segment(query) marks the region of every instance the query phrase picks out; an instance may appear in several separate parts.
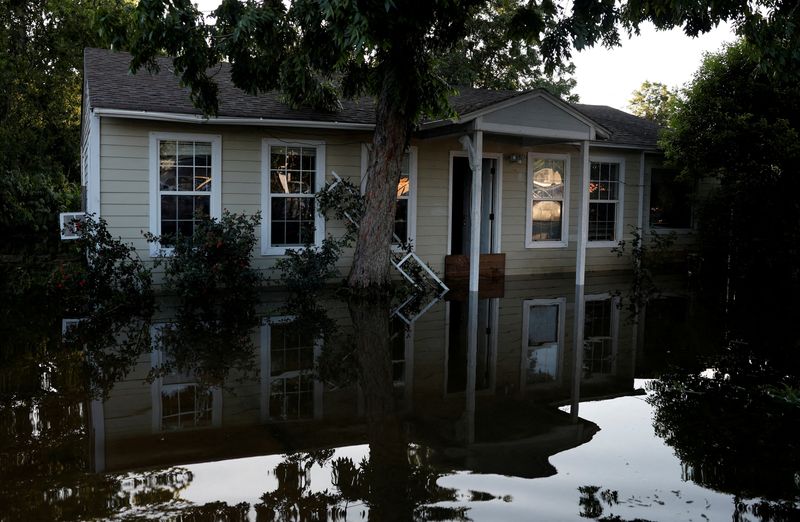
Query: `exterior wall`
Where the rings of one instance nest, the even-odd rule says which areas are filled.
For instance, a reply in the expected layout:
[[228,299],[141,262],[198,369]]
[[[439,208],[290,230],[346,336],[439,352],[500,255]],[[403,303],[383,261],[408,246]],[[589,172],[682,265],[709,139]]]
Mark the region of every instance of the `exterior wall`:
[[[580,190],[582,165],[579,145],[552,145],[520,146],[503,139],[484,136],[484,154],[502,154],[502,200],[500,212],[501,228],[501,252],[506,253],[506,275],[541,274],[559,272],[574,272],[578,230],[578,215],[581,199]],[[559,248],[525,248],[525,236],[527,213],[527,152],[566,154],[570,155],[569,202],[568,208],[569,238],[567,246]],[[443,258],[447,253],[449,231],[450,153],[460,153],[462,149],[456,138],[413,142],[418,148],[418,179],[419,192],[417,222],[417,253],[436,270],[442,270]],[[631,239],[631,226],[637,225],[638,213],[640,152],[592,147],[589,155],[621,157],[625,160],[622,239]],[[626,270],[630,268],[630,260],[610,252],[610,247],[591,247],[587,248],[587,271]],[[513,163],[508,159],[512,153],[523,158],[521,163]]]
[[[320,140],[326,143],[326,173],[334,172],[357,183],[360,177],[360,144],[368,138],[353,134],[333,133],[308,129],[298,132],[269,128],[170,124],[138,120],[103,118],[101,128],[100,152],[101,178],[101,216],[107,220],[113,235],[133,244],[142,259],[150,259],[149,247],[142,234],[150,228],[149,181],[149,132],[216,134],[222,136],[222,208],[237,213],[253,214],[261,211],[261,152],[263,139],[277,138],[283,140]],[[269,269],[277,257],[260,255],[260,238],[254,255],[258,268]],[[326,233],[338,236],[344,231],[341,223],[329,222],[326,226]],[[352,252],[346,251],[340,261],[340,268],[344,273],[351,262]],[[259,239],[261,235],[260,228],[255,231]]]
[[[136,120],[102,118],[100,129],[100,214],[108,221],[113,235],[133,244],[143,259],[150,259],[149,248],[141,233],[149,230],[149,133],[154,132],[198,133],[222,136],[222,208],[234,212],[251,214],[261,211],[261,147],[264,139],[325,141],[326,147],[326,174],[328,182],[332,171],[358,185],[362,169],[361,145],[371,138],[365,133],[304,129],[300,131],[276,128],[175,124]],[[495,211],[501,222],[501,252],[506,253],[506,275],[536,274],[574,271],[580,199],[581,161],[579,145],[520,145],[520,140],[486,134],[484,140],[484,153],[501,155],[502,185],[502,208]],[[444,256],[448,254],[449,236],[450,163],[452,154],[462,154],[462,148],[455,137],[413,141],[417,151],[417,207],[415,243],[417,254],[436,271],[443,272]],[[565,248],[525,248],[525,226],[527,218],[527,152],[557,153],[570,155],[569,200],[568,204],[569,240]],[[625,162],[622,230],[625,238],[630,238],[630,226],[638,223],[640,152],[592,147],[591,154],[623,157]],[[587,254],[587,271],[628,270],[631,262],[610,252],[610,247],[589,248]],[[255,255],[257,267],[267,270],[273,265],[276,256],[261,256],[260,233],[257,229],[259,240]],[[330,221],[326,225],[326,234],[340,236],[344,231],[343,223]],[[345,251],[339,263],[340,273],[346,274],[352,258],[352,251]],[[522,157],[522,163],[511,163],[510,154]]]

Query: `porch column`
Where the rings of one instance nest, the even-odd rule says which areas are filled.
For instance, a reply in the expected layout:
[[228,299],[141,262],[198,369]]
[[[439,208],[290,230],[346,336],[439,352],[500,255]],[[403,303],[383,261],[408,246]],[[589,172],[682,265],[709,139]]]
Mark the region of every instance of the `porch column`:
[[472,138],[465,135],[459,140],[467,152],[472,173],[471,200],[470,244],[469,261],[470,265],[469,280],[469,292],[478,292],[479,276],[480,249],[481,215],[482,166],[483,148],[483,131],[476,130]]
[[589,190],[590,175],[589,146],[588,141],[582,141],[581,146],[582,175],[579,189],[581,196],[581,203],[578,210],[578,230],[576,240],[576,281],[574,315],[574,362],[572,391],[571,416],[573,421],[577,421],[581,381],[584,338],[585,308],[584,294],[586,263],[586,249],[588,238]]

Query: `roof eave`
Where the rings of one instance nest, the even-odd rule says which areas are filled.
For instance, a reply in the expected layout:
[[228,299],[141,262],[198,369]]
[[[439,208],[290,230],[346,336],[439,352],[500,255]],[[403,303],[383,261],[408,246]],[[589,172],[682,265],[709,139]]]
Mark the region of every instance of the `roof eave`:
[[296,127],[345,130],[374,130],[374,124],[331,121],[278,119],[247,117],[208,117],[196,114],[161,112],[96,107],[92,109],[93,113],[105,117],[157,121],[204,124],[285,127]]

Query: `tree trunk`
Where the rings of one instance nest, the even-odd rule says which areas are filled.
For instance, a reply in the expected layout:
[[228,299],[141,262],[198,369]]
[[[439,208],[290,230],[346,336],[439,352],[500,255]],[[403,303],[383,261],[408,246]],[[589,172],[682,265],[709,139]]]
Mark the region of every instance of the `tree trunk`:
[[356,243],[353,263],[347,284],[354,289],[364,289],[381,287],[389,284],[390,248],[396,208],[397,190],[402,160],[410,139],[411,120],[403,96],[391,87],[398,84],[390,78],[386,78],[376,109],[376,124],[372,144],[372,155],[367,170],[367,182],[365,194],[365,211],[360,223],[360,228]]

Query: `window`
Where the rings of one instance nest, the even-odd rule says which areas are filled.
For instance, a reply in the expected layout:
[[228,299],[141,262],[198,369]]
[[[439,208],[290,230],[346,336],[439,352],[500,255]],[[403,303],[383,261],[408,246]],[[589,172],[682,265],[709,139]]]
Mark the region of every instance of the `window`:
[[324,187],[325,159],[325,145],[320,142],[305,142],[289,143],[281,141],[265,140],[263,149],[262,174],[263,195],[262,200],[262,213],[265,218],[262,227],[262,255],[284,255],[287,249],[303,247],[308,244],[320,245],[324,236],[324,219],[316,210],[315,193]]
[[[414,240],[416,225],[416,218],[417,152],[416,147],[410,147],[408,152],[404,155],[401,165],[401,171],[397,189],[397,200],[392,244],[398,246]],[[361,191],[365,193],[367,178],[366,173],[371,157],[370,146],[364,144],[362,148],[362,159],[361,164],[362,172]]]
[[614,244],[621,239],[621,211],[622,207],[624,162],[622,160],[605,159],[598,161],[591,161],[590,171],[589,194],[588,241],[599,243],[595,246],[604,246],[610,243]]
[[563,349],[564,327],[565,298],[557,299],[541,299],[525,301],[523,305],[523,354],[521,384],[523,386],[556,381],[559,376],[559,363]]
[[594,375],[609,375],[614,373],[614,367],[616,348],[616,329],[618,312],[614,299],[607,295],[586,297],[585,310],[584,333],[584,346],[583,365],[584,377],[590,377]]
[[529,213],[526,225],[526,247],[562,247],[567,245],[568,235],[568,193],[569,155],[556,155],[533,153],[529,153],[528,158],[527,188]]
[[677,179],[677,172],[673,170],[653,168],[651,172],[649,224],[651,228],[662,228],[687,229],[692,227],[692,187],[690,183]]
[[221,137],[212,135],[150,133],[150,231],[161,238],[160,244],[151,244],[151,255],[159,255],[169,252],[177,236],[190,237],[200,219],[210,217],[219,218],[221,214]]
[[309,419],[318,416],[316,395],[321,391],[320,385],[313,377],[314,361],[319,351],[318,344],[312,335],[300,325],[295,322],[291,317],[274,318],[262,326],[262,393],[265,394],[263,405],[265,409],[263,416],[265,420],[279,421]]
[[[168,374],[159,376],[151,383],[153,420],[153,432],[193,429],[221,425],[221,408],[222,398],[220,388],[207,386],[199,382],[197,377],[190,372],[173,371]],[[164,352],[158,343],[159,333],[163,328],[169,328],[167,324],[152,326],[151,334],[154,344],[152,355],[152,364],[155,369],[169,361],[170,355]]]

